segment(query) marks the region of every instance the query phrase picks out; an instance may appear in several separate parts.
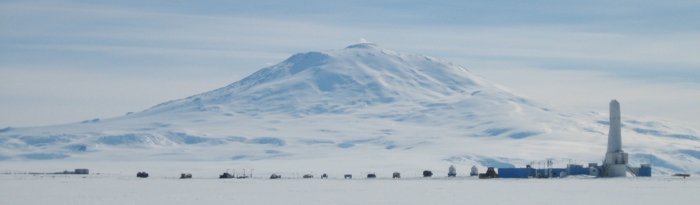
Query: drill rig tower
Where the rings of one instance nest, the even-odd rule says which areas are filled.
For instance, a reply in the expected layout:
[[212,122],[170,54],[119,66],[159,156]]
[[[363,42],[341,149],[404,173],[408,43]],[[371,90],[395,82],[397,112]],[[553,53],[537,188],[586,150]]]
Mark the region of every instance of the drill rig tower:
[[600,171],[601,176],[606,177],[625,177],[627,170],[628,154],[623,151],[621,147],[622,146],[621,137],[621,128],[620,105],[618,101],[612,100],[610,103],[610,117],[607,153],[606,153],[601,172]]

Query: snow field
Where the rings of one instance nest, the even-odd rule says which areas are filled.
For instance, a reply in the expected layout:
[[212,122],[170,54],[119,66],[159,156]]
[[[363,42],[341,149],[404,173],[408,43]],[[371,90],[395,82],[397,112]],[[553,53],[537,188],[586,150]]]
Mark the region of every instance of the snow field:
[[576,177],[557,179],[496,179],[480,180],[473,177],[448,178],[444,177],[392,179],[387,178],[371,179],[362,179],[358,176],[352,180],[338,179],[281,179],[273,180],[260,178],[248,179],[224,179],[202,178],[185,179],[152,177],[145,179],[139,179],[134,176],[121,174],[83,175],[35,175],[1,174],[0,179],[0,204],[222,204],[226,203],[243,204],[589,204],[593,203],[616,204],[696,204],[700,197],[697,193],[700,188],[700,179],[691,177],[686,179],[670,177],[600,179],[601,178]]

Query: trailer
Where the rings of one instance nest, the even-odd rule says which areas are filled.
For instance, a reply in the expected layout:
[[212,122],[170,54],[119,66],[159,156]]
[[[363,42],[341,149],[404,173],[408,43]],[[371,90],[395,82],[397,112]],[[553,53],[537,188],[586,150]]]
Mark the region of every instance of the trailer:
[[376,178],[377,177],[375,173],[368,173],[367,178]]
[[150,175],[146,172],[138,172],[137,175],[138,178],[148,178],[149,176]]
[[225,172],[218,177],[221,179],[235,178],[234,175],[231,174],[227,172]]
[[477,176],[479,176],[479,179],[498,178],[498,174],[496,172],[494,167],[488,167],[486,173],[481,173]]
[[188,179],[192,178],[192,174],[190,173],[181,173],[181,175],[180,179]]

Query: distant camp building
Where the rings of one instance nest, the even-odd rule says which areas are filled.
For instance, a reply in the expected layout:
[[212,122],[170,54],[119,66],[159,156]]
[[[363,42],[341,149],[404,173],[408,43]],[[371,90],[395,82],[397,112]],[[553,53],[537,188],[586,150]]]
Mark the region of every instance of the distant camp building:
[[190,173],[181,173],[181,175],[180,179],[187,179],[192,178],[192,174]]
[[500,177],[499,176],[496,172],[494,167],[488,167],[486,173],[481,173],[478,175],[480,179],[496,178]]
[[449,168],[448,173],[448,177],[456,177],[456,170],[452,164]]
[[234,175],[231,174],[227,172],[225,172],[219,176],[220,179],[235,178]]
[[433,175],[432,171],[428,170],[424,170],[426,171],[423,171],[423,177],[431,177]]
[[138,178],[148,178],[149,176],[150,175],[146,172],[138,172],[137,175]]
[[394,172],[392,176],[392,178],[401,178],[400,173],[398,172]]
[[52,174],[89,174],[89,170],[87,169],[75,169],[75,171],[73,172],[69,172],[71,171],[66,170],[62,172],[56,172]]

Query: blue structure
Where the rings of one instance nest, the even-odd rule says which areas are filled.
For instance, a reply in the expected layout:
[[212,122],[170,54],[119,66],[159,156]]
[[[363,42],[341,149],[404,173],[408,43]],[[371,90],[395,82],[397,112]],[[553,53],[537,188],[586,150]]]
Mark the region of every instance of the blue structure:
[[652,175],[652,173],[651,164],[642,164],[639,169],[637,176],[638,177],[651,177]]
[[[526,168],[498,168],[498,178],[540,178],[561,177],[565,177],[571,175],[586,175],[601,176],[598,174],[602,171],[602,167],[597,165],[597,163],[590,163],[587,168],[582,165],[572,164],[568,164],[566,168],[557,168],[535,169],[528,165]],[[641,164],[640,168],[630,168],[637,177],[651,177],[652,173],[651,164]]]
[[534,169],[530,168],[498,168],[498,177],[501,178],[528,178],[533,175],[534,171]]
[[570,175],[590,175],[590,168],[585,168],[581,165],[570,164],[565,168],[559,168],[537,169],[532,169],[529,165],[525,168],[498,168],[498,174],[499,178],[537,178],[538,176],[543,178],[554,177],[564,177]]
[[498,168],[498,174],[499,178],[536,178],[539,176],[544,178],[553,177],[561,177],[562,173],[566,173],[566,169],[564,168],[539,169],[528,168]]
[[[541,176],[556,177],[562,177],[562,173],[566,172],[566,168],[552,168],[550,169],[543,169],[537,170],[537,173],[541,175]],[[566,176],[566,174],[563,175]]]
[[566,172],[567,170],[568,175],[590,175],[590,168],[585,168],[581,165],[572,164],[568,164]]

